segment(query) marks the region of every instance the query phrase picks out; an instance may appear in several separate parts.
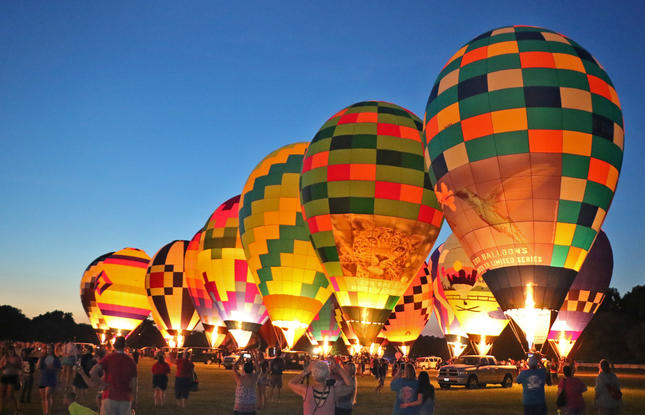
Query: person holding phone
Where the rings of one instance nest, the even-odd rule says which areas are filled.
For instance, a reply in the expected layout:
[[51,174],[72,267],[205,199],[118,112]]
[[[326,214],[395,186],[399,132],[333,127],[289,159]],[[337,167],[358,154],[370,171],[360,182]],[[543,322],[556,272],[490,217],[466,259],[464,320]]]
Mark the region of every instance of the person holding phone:
[[[258,382],[258,377],[259,363],[256,356],[245,352],[235,363],[233,369],[233,373],[236,383],[234,407],[234,415],[256,415],[257,398],[256,389]],[[239,371],[241,364],[243,367],[243,372]]]
[[[348,373],[334,361],[323,361],[317,360],[311,362],[309,366],[303,370],[300,374],[290,379],[288,385],[290,389],[303,398],[303,415],[335,415],[337,397],[349,395],[353,393],[352,381]],[[311,374],[312,383],[308,385],[301,383],[308,374]],[[332,378],[332,374],[337,374],[342,380],[339,382]]]

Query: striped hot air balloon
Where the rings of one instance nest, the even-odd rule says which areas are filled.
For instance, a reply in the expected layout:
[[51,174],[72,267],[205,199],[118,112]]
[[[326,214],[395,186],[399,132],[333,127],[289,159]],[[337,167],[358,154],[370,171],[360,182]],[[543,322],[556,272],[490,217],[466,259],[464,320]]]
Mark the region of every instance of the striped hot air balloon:
[[150,313],[150,307],[147,300],[144,286],[145,274],[150,258],[144,251],[134,248],[125,248],[121,250],[106,254],[93,261],[86,269],[81,280],[81,301],[91,323],[102,342],[112,336],[127,335],[141,323]]
[[197,257],[200,250],[200,241],[203,237],[204,233],[200,229],[191,240],[188,245],[185,256],[185,266],[184,275],[190,296],[196,311],[204,328],[205,333],[211,347],[216,348],[220,346],[228,333],[226,327],[218,312],[213,300],[206,289],[204,279],[199,273],[197,269]]
[[311,142],[306,154],[301,177],[301,197],[313,244],[333,286],[340,305],[363,346],[369,346],[374,340],[393,309],[430,252],[443,220],[443,216],[424,169],[421,133],[422,123],[414,114],[397,105],[376,101],[365,101],[349,106],[331,117],[320,129]]
[[308,143],[297,143],[282,147],[265,157],[250,174],[242,192],[239,213],[239,232],[249,266],[254,276],[273,325],[282,329],[290,349],[304,333],[333,291],[311,244],[309,231],[303,218],[298,185],[304,156]]
[[154,320],[162,335],[170,347],[182,347],[186,335],[192,331],[199,321],[199,317],[192,302],[184,273],[184,265],[185,255],[189,242],[184,240],[176,240],[162,247],[151,260],[145,276],[145,287]]
[[545,342],[551,324],[598,233],[612,201],[623,159],[624,130],[622,113],[618,97],[608,75],[595,58],[579,44],[564,35],[538,27],[508,26],[486,32],[460,48],[439,73],[427,103],[424,129],[426,144],[425,159],[429,177],[443,206],[447,221],[500,305],[525,331],[530,344]]
[[444,248],[444,244],[442,244],[434,250],[430,258],[429,264],[433,287],[433,312],[437,320],[437,322],[446,340],[451,357],[457,357],[464,351],[468,344],[469,340],[465,332],[461,326],[452,307],[449,303],[444,292],[439,273],[439,264],[441,254]]
[[268,315],[260,293],[248,265],[239,235],[238,226],[239,203],[240,195],[226,201],[213,212],[205,226],[200,244],[200,249],[197,260],[197,273],[204,282],[206,291],[211,298],[229,332],[234,338],[239,348],[246,347],[252,335],[257,332],[267,319]]
[[322,354],[327,355],[331,349],[331,345],[336,342],[341,334],[341,329],[336,320],[335,312],[338,307],[334,294],[333,296],[332,294],[316,316],[312,321],[309,327],[307,334],[312,343],[320,347]]

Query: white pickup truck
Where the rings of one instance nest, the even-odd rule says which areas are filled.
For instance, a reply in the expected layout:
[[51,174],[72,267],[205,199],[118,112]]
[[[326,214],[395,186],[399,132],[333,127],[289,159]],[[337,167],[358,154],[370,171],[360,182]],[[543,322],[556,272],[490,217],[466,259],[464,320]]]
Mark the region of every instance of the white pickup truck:
[[513,381],[517,374],[517,367],[510,365],[505,366],[497,364],[495,357],[491,356],[481,356],[471,355],[469,356],[461,356],[452,364],[441,367],[437,378],[438,383],[442,389],[448,389],[453,385],[462,385],[470,389],[484,387],[488,384],[499,384],[507,388],[512,386]]

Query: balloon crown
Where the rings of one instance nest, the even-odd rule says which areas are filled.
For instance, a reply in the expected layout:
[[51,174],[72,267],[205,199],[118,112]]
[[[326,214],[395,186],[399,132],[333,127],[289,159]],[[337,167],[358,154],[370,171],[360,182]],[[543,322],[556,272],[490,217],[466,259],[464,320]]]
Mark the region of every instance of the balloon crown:
[[458,271],[454,271],[443,269],[444,273],[451,285],[458,284],[463,284],[467,285],[474,286],[477,280],[477,270],[473,268],[472,272],[467,272],[463,268]]

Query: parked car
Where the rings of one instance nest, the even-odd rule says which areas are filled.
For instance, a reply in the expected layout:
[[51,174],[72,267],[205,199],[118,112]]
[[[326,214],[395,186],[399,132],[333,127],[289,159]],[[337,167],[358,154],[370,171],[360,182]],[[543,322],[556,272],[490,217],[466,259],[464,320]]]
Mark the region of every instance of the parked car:
[[513,381],[517,374],[517,368],[512,365],[498,365],[494,356],[486,356],[468,355],[458,358],[453,364],[442,366],[436,379],[442,389],[448,389],[453,385],[462,385],[469,389],[484,387],[488,384],[500,384],[506,388],[512,386]]
[[416,359],[416,365],[418,369],[425,370],[431,370],[438,369],[442,361],[442,357],[432,356],[427,356],[425,357],[420,357]]
[[216,349],[205,347],[190,347],[185,350],[191,352],[191,360],[194,362],[201,362],[206,364],[210,364],[217,361],[218,354],[220,353],[218,349]]
[[233,367],[235,363],[240,358],[240,354],[234,353],[223,358],[222,364],[226,370],[232,370]]

